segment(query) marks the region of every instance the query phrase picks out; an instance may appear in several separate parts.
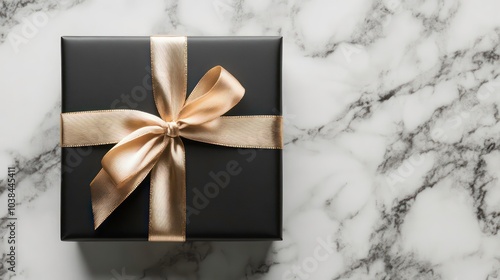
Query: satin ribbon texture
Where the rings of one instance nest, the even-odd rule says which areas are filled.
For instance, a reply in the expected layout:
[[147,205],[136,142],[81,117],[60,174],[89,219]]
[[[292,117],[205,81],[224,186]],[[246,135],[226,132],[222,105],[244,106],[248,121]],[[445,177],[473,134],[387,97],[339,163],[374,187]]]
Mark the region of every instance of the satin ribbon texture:
[[243,98],[245,91],[237,79],[221,66],[216,66],[208,71],[200,80],[187,99],[187,37],[152,36],[150,40],[153,95],[159,116],[135,110],[108,110],[61,113],[61,147],[70,147],[115,144],[104,156],[101,162],[102,168],[90,185],[95,230],[99,227],[107,218],[136,188],[149,173],[151,178],[148,241],[186,241],[186,203],[185,150],[181,137],[210,144],[242,148],[282,149],[282,116],[267,115],[249,116],[221,116],[233,107]]

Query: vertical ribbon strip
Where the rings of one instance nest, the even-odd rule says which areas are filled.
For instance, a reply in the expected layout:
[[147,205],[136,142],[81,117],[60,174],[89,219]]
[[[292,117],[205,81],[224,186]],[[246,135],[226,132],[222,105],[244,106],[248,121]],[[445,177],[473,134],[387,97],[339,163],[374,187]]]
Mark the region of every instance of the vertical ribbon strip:
[[61,147],[87,146],[117,143],[101,159],[102,168],[90,185],[95,228],[97,229],[107,218],[150,173],[151,178],[149,220],[149,241],[186,241],[186,201],[185,152],[181,137],[210,144],[243,148],[282,149],[282,121],[280,116],[222,116],[239,102],[244,96],[244,89],[234,76],[220,66],[210,69],[200,80],[187,99],[187,37],[151,37],[151,62],[154,100],[160,117],[147,113],[134,110],[110,110],[61,113]]

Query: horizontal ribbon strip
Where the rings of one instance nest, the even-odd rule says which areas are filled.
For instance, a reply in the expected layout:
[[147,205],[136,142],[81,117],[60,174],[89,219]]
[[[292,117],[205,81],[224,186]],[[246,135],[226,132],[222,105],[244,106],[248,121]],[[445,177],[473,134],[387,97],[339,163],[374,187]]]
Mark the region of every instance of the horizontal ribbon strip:
[[[115,144],[134,131],[144,126],[161,125],[162,120],[156,116],[141,111],[133,110],[120,109],[116,110],[108,110],[61,113],[63,130],[61,147],[69,147],[92,146],[108,144]],[[281,129],[282,117],[274,115],[250,115],[248,116],[222,116],[215,120],[200,125],[195,128],[187,127],[179,132],[180,136],[188,139],[206,143],[231,147],[246,148],[281,149]]]

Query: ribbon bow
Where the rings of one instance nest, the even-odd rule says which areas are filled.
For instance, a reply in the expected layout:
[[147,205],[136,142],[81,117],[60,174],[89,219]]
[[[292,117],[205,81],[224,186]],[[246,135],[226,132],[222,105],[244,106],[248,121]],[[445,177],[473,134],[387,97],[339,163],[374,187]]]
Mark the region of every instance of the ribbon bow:
[[209,70],[200,80],[187,99],[187,37],[151,37],[151,62],[154,100],[160,117],[136,110],[113,110],[61,113],[62,133],[62,147],[69,147],[97,145],[116,143],[102,158],[102,168],[90,185],[95,228],[97,229],[104,221],[128,196],[144,179],[147,175],[151,174],[149,229],[149,241],[185,241],[186,208],[185,152],[181,137],[207,143],[232,147],[249,148],[280,149],[282,145],[280,116],[221,116],[233,107],[243,98],[245,90],[237,80],[220,65]]

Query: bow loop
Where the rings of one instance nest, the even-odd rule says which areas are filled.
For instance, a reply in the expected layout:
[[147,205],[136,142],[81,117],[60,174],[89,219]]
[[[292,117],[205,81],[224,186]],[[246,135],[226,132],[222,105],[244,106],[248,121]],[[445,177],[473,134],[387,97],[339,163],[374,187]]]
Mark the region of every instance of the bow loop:
[[159,126],[147,126],[138,129],[127,136],[120,141],[111,149],[105,154],[101,161],[103,170],[107,173],[117,188],[121,188],[125,182],[134,177],[150,165],[155,163],[166,146],[166,142],[162,136],[164,132],[163,128]]
[[244,96],[245,90],[235,77],[230,74],[227,70],[220,66],[216,66],[209,70],[200,80],[191,94],[186,101],[186,103],[180,112],[179,117],[180,129],[188,126],[199,125],[217,118],[223,115],[237,104]]

